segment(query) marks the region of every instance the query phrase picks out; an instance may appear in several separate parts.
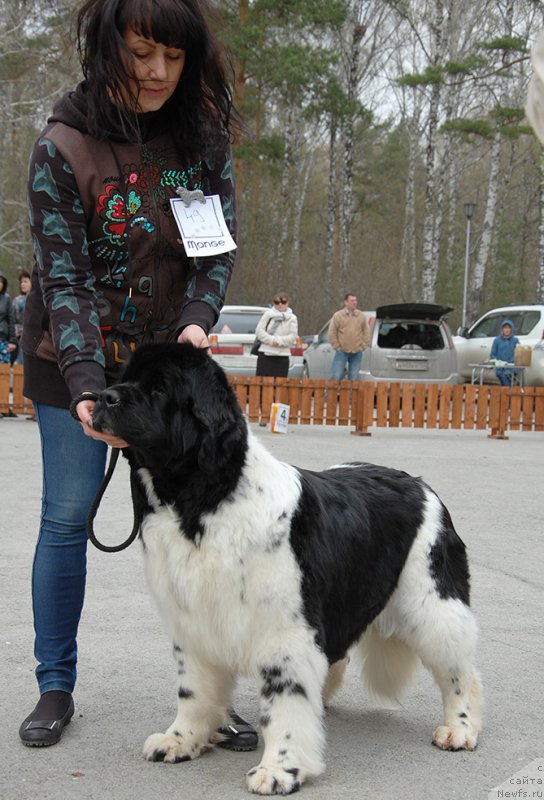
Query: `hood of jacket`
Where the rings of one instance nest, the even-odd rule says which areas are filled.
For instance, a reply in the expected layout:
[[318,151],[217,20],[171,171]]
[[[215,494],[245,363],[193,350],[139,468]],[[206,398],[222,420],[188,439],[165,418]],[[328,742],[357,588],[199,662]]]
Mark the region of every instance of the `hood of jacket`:
[[500,330],[502,336],[502,330],[504,326],[504,325],[508,325],[511,327],[512,331],[512,337],[515,333],[514,325],[511,319],[504,319],[501,323]]
[[[48,118],[48,123],[60,122],[84,134],[92,134],[89,125],[89,100],[85,82],[81,82],[76,89],[65,94],[54,105],[52,115]],[[144,141],[160,132],[166,125],[166,104],[163,110],[137,115],[138,125],[141,140]],[[119,142],[127,142],[127,137],[123,130],[115,108],[112,104],[109,118],[109,129],[101,132],[103,138]]]
[[54,105],[52,114],[48,120],[48,123],[55,122],[60,122],[85,134],[89,133],[88,126],[88,109],[87,96],[85,90],[85,83],[80,83],[76,89],[62,96]]

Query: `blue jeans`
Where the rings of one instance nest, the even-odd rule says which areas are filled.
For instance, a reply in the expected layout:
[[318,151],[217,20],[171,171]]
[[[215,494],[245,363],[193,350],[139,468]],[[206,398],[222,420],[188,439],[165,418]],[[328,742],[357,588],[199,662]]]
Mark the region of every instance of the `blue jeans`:
[[35,635],[35,656],[38,662],[36,673],[40,694],[54,689],[72,693],[76,680],[77,646],[77,632],[84,599],[86,576],[86,550],[87,546],[86,521],[88,511],[104,475],[107,445],[84,435],[80,424],[73,419],[68,410],[35,403],[35,410],[41,436],[43,475],[42,506],[39,535],[35,552],[32,577],[32,595]]
[[512,386],[514,377],[515,375],[516,377],[519,371],[512,368],[496,368],[496,374],[498,378],[501,385],[506,386]]
[[336,350],[333,360],[332,367],[332,379],[338,381],[342,380],[344,376],[344,372],[347,364],[348,372],[348,379],[351,381],[358,380],[363,355],[363,351],[350,353],[340,350]]

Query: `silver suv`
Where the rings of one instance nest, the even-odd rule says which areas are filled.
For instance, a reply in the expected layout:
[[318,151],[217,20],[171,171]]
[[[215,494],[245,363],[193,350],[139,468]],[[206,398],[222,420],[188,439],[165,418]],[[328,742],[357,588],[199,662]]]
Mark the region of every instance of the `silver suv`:
[[454,384],[459,382],[456,354],[452,334],[446,319],[452,307],[425,303],[408,303],[382,306],[377,309],[372,331],[371,347],[365,351],[360,376],[362,380]]
[[[459,334],[454,339],[461,379],[466,382],[470,382],[473,368],[469,365],[485,363],[489,358],[493,340],[500,332],[501,321],[509,318],[514,324],[514,334],[519,340],[520,344],[531,347],[531,364],[524,369],[524,384],[530,386],[544,386],[544,304],[524,304],[496,308],[487,312],[467,330],[460,329]],[[488,369],[483,375],[485,382],[498,383],[494,369]]]

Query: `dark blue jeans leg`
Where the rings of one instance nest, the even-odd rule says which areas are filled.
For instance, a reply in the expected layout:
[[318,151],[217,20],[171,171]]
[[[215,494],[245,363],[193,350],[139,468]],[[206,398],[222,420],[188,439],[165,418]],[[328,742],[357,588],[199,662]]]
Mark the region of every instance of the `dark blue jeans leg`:
[[507,369],[497,368],[496,370],[496,374],[499,380],[501,385],[506,386],[512,386],[512,371]]
[[41,694],[51,690],[73,691],[76,680],[77,646],[77,632],[84,599],[86,575],[86,516],[104,474],[107,449],[105,444],[85,436],[79,423],[75,421],[67,410],[36,403],[35,407],[41,438],[43,474],[42,509],[39,535],[34,558],[32,580],[32,594],[35,634],[35,655],[38,662],[36,674]]
[[363,355],[363,350],[358,352],[350,353],[348,359],[348,377],[350,381],[354,381],[359,379],[359,373],[361,366]]
[[334,356],[332,364],[331,373],[332,371],[331,378],[333,380],[339,381],[343,379],[346,365],[348,362],[348,354],[341,350],[336,350]]

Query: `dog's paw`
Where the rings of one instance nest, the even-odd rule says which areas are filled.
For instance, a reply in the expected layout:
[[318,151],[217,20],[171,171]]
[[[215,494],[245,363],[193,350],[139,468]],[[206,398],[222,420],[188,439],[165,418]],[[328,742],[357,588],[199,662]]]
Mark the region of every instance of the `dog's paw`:
[[206,744],[197,742],[194,737],[184,737],[182,734],[175,732],[169,733],[156,733],[149,736],[144,743],[143,752],[144,757],[149,761],[161,761],[169,763],[178,763],[196,758],[207,748]]
[[462,726],[452,726],[442,725],[437,727],[433,733],[432,743],[441,749],[450,751],[461,750],[467,750],[471,751],[475,749],[477,744],[477,733],[471,732],[470,728]]
[[267,795],[279,794],[282,795],[287,795],[298,791],[303,781],[300,776],[300,770],[294,767],[290,768],[284,768],[278,765],[270,765],[268,766],[259,766],[252,769],[247,773],[247,786],[250,791],[256,794]]

